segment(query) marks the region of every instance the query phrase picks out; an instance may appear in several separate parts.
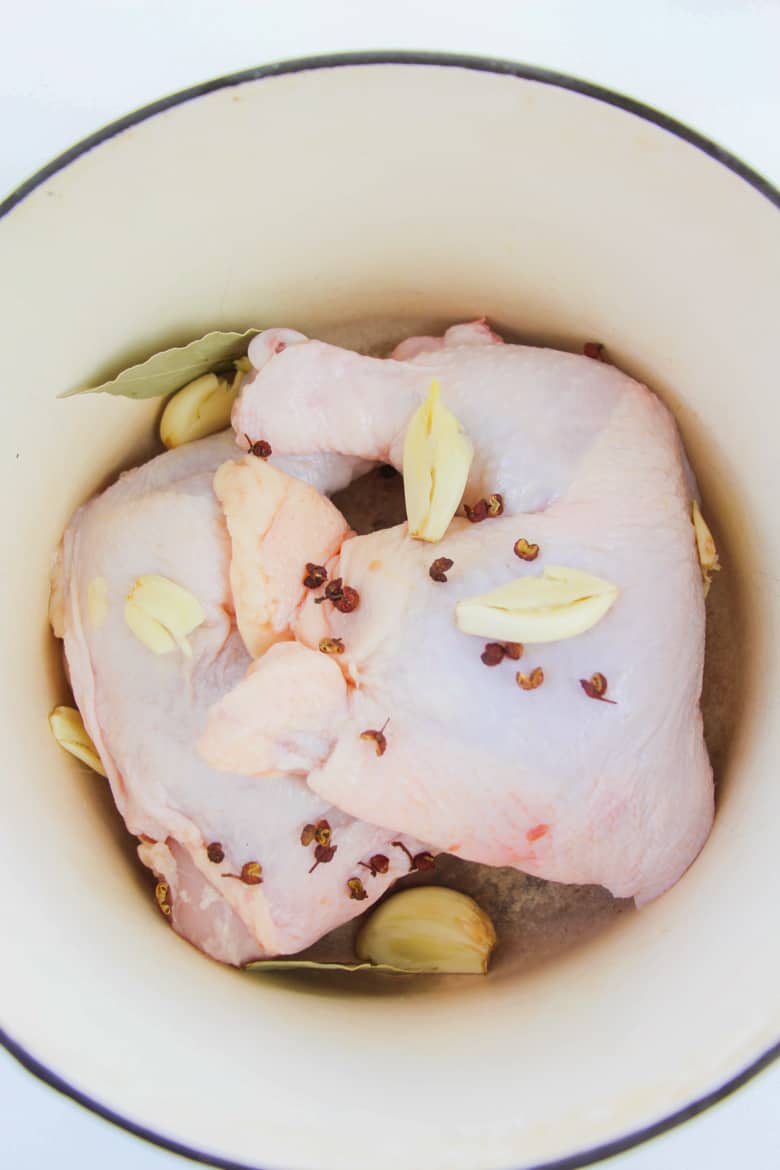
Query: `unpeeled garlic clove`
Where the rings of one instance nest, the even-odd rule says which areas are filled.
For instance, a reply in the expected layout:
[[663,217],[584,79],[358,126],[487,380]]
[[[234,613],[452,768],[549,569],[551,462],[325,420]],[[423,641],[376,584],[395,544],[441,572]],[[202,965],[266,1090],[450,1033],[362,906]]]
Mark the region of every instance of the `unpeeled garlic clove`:
[[104,777],[106,773],[96,749],[84,726],[80,713],[75,707],[59,706],[54,708],[49,717],[49,722],[52,733],[60,746]]
[[186,636],[205,621],[205,613],[197,598],[187,589],[160,575],[146,575],[139,578],[129,592],[125,605],[124,615],[127,624],[136,637],[149,649],[157,654],[166,654],[178,647],[189,657],[193,653]]
[[591,628],[604,617],[618,596],[618,588],[610,582],[578,570],[562,566],[548,566],[541,575],[518,578],[488,593],[458,602],[455,608],[455,622],[461,631],[497,641],[530,644],[558,641],[576,636]]
[[433,379],[427,399],[413,414],[406,431],[403,453],[404,489],[409,533],[413,538],[430,542],[441,540],[461,502],[474,452],[472,445],[455,415],[441,403],[438,380]]
[[166,448],[174,448],[191,441],[205,437],[224,429],[229,425],[232,407],[237,397],[243,380],[249,367],[248,361],[241,359],[236,364],[236,372],[232,378],[220,377],[213,373],[206,374],[194,380],[173,395],[165,407],[160,423],[160,437]]
[[712,574],[721,569],[717,549],[712,534],[701,513],[698,503],[695,499],[692,504],[692,519],[695,532],[698,556],[701,569],[705,598],[710,590]]
[[463,893],[442,887],[409,888],[392,896],[380,905],[362,926],[356,941],[356,952],[359,959],[412,972],[436,972],[460,974],[484,974],[497,938],[491,919],[475,901]]

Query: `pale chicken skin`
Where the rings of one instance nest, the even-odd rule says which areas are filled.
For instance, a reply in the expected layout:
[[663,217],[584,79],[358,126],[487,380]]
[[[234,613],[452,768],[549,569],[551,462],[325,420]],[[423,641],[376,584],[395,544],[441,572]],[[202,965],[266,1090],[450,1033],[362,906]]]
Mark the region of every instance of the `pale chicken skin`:
[[[704,650],[704,600],[691,517],[692,481],[673,419],[653,393],[609,365],[566,353],[505,344],[481,322],[449,330],[444,339],[409,339],[387,360],[364,357],[287,331],[268,330],[252,342],[249,356],[256,368],[233,409],[236,434],[265,439],[282,455],[332,454],[401,466],[403,439],[409,419],[436,377],[443,401],[460,419],[476,450],[464,500],[502,493],[505,514],[474,525],[460,516],[437,545],[410,540],[406,525],[345,540],[326,568],[360,593],[359,608],[346,614],[308,592],[287,616],[296,642],[273,647],[210,713],[199,751],[217,769],[225,763],[261,777],[276,769],[306,777],[311,790],[351,815],[411,834],[439,849],[491,865],[508,865],[559,882],[595,883],[642,903],[660,894],[683,874],[707,838],[713,814],[713,786],[699,708]],[[565,565],[603,577],[619,588],[616,604],[594,628],[569,640],[525,647],[522,659],[488,667],[479,659],[485,640],[465,635],[454,626],[454,604],[520,576],[540,573],[546,565]],[[598,672],[608,680],[608,703],[589,697],[579,682]],[[324,636],[343,639],[345,653],[321,665],[318,644]],[[515,673],[538,667],[545,673],[542,686],[527,692],[515,683]],[[279,470],[263,466],[269,498],[285,498]],[[305,721],[296,731],[295,678],[306,682]],[[429,566],[442,555],[455,562],[444,583],[431,580]],[[524,563],[512,550],[519,537],[540,546],[536,560]],[[311,561],[302,525],[286,553]],[[311,497],[310,533],[332,505]],[[363,732],[384,729],[384,754]],[[289,704],[286,717],[273,702],[275,694]]]
[[[130,473],[78,511],[68,527],[55,565],[52,597],[54,630],[63,638],[73,694],[109,776],[114,798],[130,832],[142,838],[138,855],[169,888],[162,899],[175,929],[210,956],[236,965],[261,957],[298,951],[372,904],[410,866],[405,852],[391,844],[396,835],[339,811],[296,776],[279,774],[262,779],[210,769],[194,748],[209,709],[242,680],[252,660],[236,627],[230,581],[231,546],[224,517],[213,489],[214,472],[241,458],[230,432],[171,451]],[[204,609],[206,619],[189,637],[191,658],[180,651],[156,655],[132,633],[124,618],[125,597],[141,574],[160,574],[193,592]],[[293,493],[333,491],[346,484],[359,466],[350,458],[328,455],[278,460],[292,475]],[[330,861],[314,867],[316,842],[301,845],[303,827],[327,819],[336,849]],[[272,607],[267,613],[266,641],[286,637],[283,617]],[[388,856],[388,872],[373,874],[359,864],[377,854]],[[366,900],[351,900],[346,882],[355,875],[364,880]],[[260,884],[248,884],[240,878],[244,865],[254,862],[262,867]],[[107,606],[90,610],[90,585],[98,578]],[[414,839],[402,838],[412,853],[422,848]]]

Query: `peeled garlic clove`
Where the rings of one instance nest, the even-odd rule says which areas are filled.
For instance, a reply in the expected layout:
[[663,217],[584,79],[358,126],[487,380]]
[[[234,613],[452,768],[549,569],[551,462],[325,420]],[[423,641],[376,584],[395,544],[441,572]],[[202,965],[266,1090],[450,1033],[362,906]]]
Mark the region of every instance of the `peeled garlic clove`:
[[128,626],[137,639],[155,654],[166,654],[176,649],[176,641],[163,623],[149,616],[145,611],[128,599],[125,606],[125,619]]
[[540,576],[518,578],[486,594],[458,602],[455,608],[456,625],[463,632],[498,641],[530,644],[557,641],[577,636],[592,627],[604,617],[618,596],[618,588],[610,582],[575,569],[561,566],[548,566]]
[[165,407],[160,423],[160,438],[167,448],[174,448],[188,442],[205,437],[224,429],[229,425],[232,407],[237,396],[246,371],[242,368],[237,369],[233,379],[219,377],[212,373],[199,377],[174,394]]
[[709,591],[712,573],[720,570],[720,564],[716,546],[710,530],[703,517],[697,501],[692,502],[692,519],[694,527],[699,561],[701,566],[705,598]]
[[162,576],[156,575],[147,575],[139,578],[129,593],[125,605],[124,615],[127,624],[136,637],[151,651],[158,654],[168,653],[179,647],[188,657],[193,653],[186,636],[205,621],[205,614],[199,601],[190,591]]
[[393,895],[378,907],[361,928],[356,941],[356,952],[359,959],[412,972],[441,972],[460,974],[483,974],[487,971],[488,961],[496,942],[496,934],[491,920],[472,898],[457,891],[441,887],[417,887]]
[[106,773],[95,747],[84,726],[80,713],[77,709],[66,706],[55,707],[48,718],[52,733],[59,744],[67,751],[104,777]]
[[439,383],[433,379],[427,399],[412,416],[406,431],[403,454],[404,489],[409,532],[413,538],[431,542],[439,541],[444,535],[461,502],[474,452],[472,445],[455,415],[441,403]]

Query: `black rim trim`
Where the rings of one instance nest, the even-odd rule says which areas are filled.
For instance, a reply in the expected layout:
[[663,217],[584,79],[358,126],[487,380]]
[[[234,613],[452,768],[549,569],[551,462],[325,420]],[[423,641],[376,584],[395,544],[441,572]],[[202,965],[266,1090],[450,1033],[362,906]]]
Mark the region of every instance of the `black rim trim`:
[[641,102],[593,83],[548,69],[505,60],[448,53],[405,51],[365,51],[322,55],[272,63],[216,78],[166,96],[112,122],[74,145],[41,168],[9,194],[0,204],[0,218],[8,213],[43,182],[92,149],[127,129],[173,107],[218,90],[265,78],[334,67],[384,64],[393,65],[434,65],[507,75],[571,91],[622,109],[660,127],[707,154],[743,179],[776,206],[780,208],[780,191],[763,176],[712,140],[673,118]]
[[[780,209],[780,192],[767,179],[713,141],[673,118],[631,98],[586,81],[543,68],[497,59],[431,52],[367,51],[316,56],[268,64],[214,79],[167,96],[114,121],[59,155],[18,186],[0,205],[0,218],[6,215],[41,184],[93,148],[161,112],[217,90],[260,79],[311,70],[360,65],[432,65],[501,74],[556,87],[609,104],[660,127],[720,162]],[[624,1152],[687,1121],[724,1099],[780,1057],[780,1040],[746,1068],[718,1088],[655,1123],[597,1147],[542,1164],[526,1170],[575,1170]],[[121,1116],[66,1082],[0,1029],[0,1043],[16,1060],[41,1081],[97,1115],[140,1138],[194,1162],[227,1170],[262,1170],[259,1166],[219,1158],[179,1143]]]
[[[732,1094],[780,1057],[780,1041],[733,1078],[715,1090],[662,1119],[628,1135],[578,1153],[522,1170],[577,1170],[625,1152],[690,1120]],[[27,1070],[47,1085],[103,1119],[148,1142],[197,1163],[225,1170],[263,1170],[258,1164],[241,1163],[209,1154],[166,1137],[124,1117],[72,1086],[36,1059],[0,1028],[0,1044]]]

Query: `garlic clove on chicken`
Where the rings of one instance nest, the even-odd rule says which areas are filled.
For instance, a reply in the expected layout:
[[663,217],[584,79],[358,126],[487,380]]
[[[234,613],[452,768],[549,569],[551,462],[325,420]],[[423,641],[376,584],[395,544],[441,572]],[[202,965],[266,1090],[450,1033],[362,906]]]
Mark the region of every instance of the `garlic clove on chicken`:
[[179,647],[186,656],[191,657],[192,651],[186,637],[205,621],[205,614],[197,598],[188,590],[165,577],[153,574],[139,577],[127,596],[124,613],[126,623],[134,634],[148,649],[157,654],[169,653]]
[[613,583],[576,569],[563,566],[547,566],[541,575],[517,578],[485,594],[458,602],[454,610],[457,627],[465,633],[491,639],[529,644],[559,641],[579,635],[598,623],[613,605],[618,595],[618,589]]
[[461,502],[474,452],[472,444],[455,415],[441,402],[439,382],[433,379],[427,399],[413,414],[406,430],[403,452],[404,489],[409,532],[413,538],[430,542],[441,540]]

